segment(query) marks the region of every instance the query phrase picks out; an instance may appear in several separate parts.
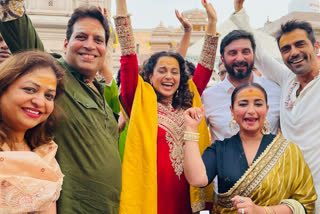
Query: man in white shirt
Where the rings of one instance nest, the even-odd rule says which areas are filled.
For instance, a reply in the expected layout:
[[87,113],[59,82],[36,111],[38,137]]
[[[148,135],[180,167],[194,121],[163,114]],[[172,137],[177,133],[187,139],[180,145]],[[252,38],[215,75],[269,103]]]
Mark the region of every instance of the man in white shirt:
[[235,133],[230,133],[229,128],[228,130],[229,123],[232,119],[230,109],[231,99],[231,95],[234,89],[239,85],[248,82],[254,82],[259,84],[267,91],[269,109],[267,119],[270,125],[270,130],[272,134],[277,134],[279,127],[279,115],[280,87],[273,82],[257,75],[252,72],[255,56],[255,51],[256,45],[252,34],[242,30],[234,30],[224,37],[221,43],[220,48],[221,59],[224,64],[228,74],[223,81],[205,90],[202,96],[202,101],[205,108],[205,116],[210,128],[212,143],[216,140],[222,140],[230,137]]
[[[312,173],[316,190],[319,195],[320,191],[320,112],[319,108],[320,104],[320,78],[319,74],[320,66],[316,54],[320,44],[316,42],[313,30],[310,23],[292,20],[282,25],[276,37],[281,54],[285,65],[280,63],[267,54],[265,52],[258,42],[256,54],[256,65],[262,71],[263,75],[279,84],[281,88],[280,115],[281,130],[284,137],[297,144],[303,152],[304,157],[310,168]],[[243,8],[243,4],[244,0],[235,0],[235,13],[231,16],[231,20],[241,29],[251,30],[249,24],[249,19]],[[320,213],[320,202],[318,198],[316,203],[317,213]]]

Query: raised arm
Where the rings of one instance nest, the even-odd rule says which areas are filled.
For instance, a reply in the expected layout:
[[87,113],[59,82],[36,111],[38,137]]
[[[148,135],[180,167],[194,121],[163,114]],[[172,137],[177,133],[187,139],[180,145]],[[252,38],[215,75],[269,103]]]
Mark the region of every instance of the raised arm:
[[201,108],[191,108],[185,111],[184,116],[186,130],[184,136],[185,143],[184,150],[184,173],[186,178],[190,185],[197,187],[202,187],[208,185],[208,179],[205,166],[202,160],[200,152],[198,143],[199,139],[199,135],[197,132],[197,128],[202,120],[204,115],[204,111],[203,107]]
[[25,13],[24,0],[9,0],[5,1],[1,0],[0,9],[0,18],[1,20],[0,25],[0,29],[1,33],[9,48],[12,53],[20,52],[20,51],[32,49],[44,50],[44,46],[37,33],[29,17]]
[[191,34],[192,30],[192,26],[190,22],[186,19],[183,13],[180,14],[178,10],[175,10],[175,13],[177,18],[180,22],[182,25],[184,29],[184,33],[182,38],[176,51],[184,58],[185,58],[190,42]]
[[208,18],[208,25],[201,54],[199,60],[197,67],[194,74],[193,79],[194,82],[197,87],[199,94],[201,95],[210,79],[213,70],[215,59],[218,40],[218,36],[216,33],[216,28],[217,18],[216,13],[212,5],[205,0],[201,0],[202,4],[206,10]]
[[121,48],[121,54],[122,54],[120,62],[121,64],[120,71],[121,69],[120,83],[121,81],[121,95],[123,103],[122,103],[128,111],[128,114],[130,114],[132,106],[138,79],[138,64],[135,47],[135,43],[131,23],[130,16],[127,10],[126,0],[116,0],[116,11],[115,24],[118,37]]
[[[255,64],[261,73],[266,77],[281,86],[282,82],[286,79],[291,72],[285,65],[279,62],[271,56],[264,50],[263,41],[260,41],[258,35],[255,35],[256,47],[256,55]],[[245,0],[234,0],[234,4],[235,12],[231,15],[230,20],[240,29],[245,30],[254,34],[255,34],[253,30],[250,25],[249,18],[243,6]]]

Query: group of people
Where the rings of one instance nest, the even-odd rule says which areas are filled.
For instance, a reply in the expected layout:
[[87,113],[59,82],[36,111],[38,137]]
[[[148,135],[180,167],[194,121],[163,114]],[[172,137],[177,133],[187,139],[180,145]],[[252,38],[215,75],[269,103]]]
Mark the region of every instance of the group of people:
[[[184,59],[190,39],[192,27],[182,14],[176,11],[176,15],[184,28],[184,34],[176,52],[161,52],[153,54],[139,71],[133,31],[125,0],[116,0],[116,14],[114,21],[121,48],[120,95],[118,100],[114,81],[110,76],[105,58],[110,34],[105,12],[95,6],[76,8],[68,22],[64,46],[65,56],[57,60],[44,51],[44,47],[25,10],[24,0],[8,0],[0,4],[0,49],[0,111],[0,213],[92,213],[129,214],[133,213],[174,214],[178,213],[189,214],[211,209],[213,213],[269,214],[286,213],[319,213],[320,207],[316,192],[320,192],[319,143],[320,114],[317,109],[320,86],[320,63],[317,57],[319,44],[309,23],[295,20],[283,24],[276,37],[284,64],[280,63],[264,52],[263,42],[255,39],[243,6],[244,0],[234,0],[235,11],[230,18],[239,29],[231,32],[222,38],[220,49],[222,70],[226,74],[223,81],[207,89],[205,89],[213,71],[219,35],[216,31],[217,15],[211,3],[201,0],[208,17],[208,24],[201,54],[193,75],[189,73]],[[121,103],[121,118],[126,118],[128,124],[125,143],[121,143],[121,159],[118,151],[120,127],[117,122]],[[97,72],[105,77],[105,84],[97,80]],[[262,73],[262,77],[253,72],[254,65]],[[216,178],[217,183],[214,188],[212,181]]]

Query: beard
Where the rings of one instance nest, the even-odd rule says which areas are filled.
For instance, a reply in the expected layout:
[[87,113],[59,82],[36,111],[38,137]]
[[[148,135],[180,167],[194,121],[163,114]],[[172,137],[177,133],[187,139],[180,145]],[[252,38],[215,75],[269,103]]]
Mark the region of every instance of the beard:
[[[225,63],[224,65],[225,65],[227,71],[229,76],[235,79],[241,80],[246,78],[251,74],[254,63],[253,63],[249,65],[246,61],[241,61],[243,62],[233,62],[231,66]],[[239,69],[236,71],[235,72],[234,67],[239,67],[241,66],[245,67],[246,65],[247,69]]]

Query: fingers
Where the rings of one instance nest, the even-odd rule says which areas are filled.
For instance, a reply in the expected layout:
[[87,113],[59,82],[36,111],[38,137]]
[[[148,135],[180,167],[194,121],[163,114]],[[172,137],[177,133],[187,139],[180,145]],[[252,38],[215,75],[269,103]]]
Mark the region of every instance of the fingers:
[[103,14],[104,17],[107,17],[108,13],[107,14],[107,9],[105,8],[104,7],[102,11],[102,8],[99,6],[97,7],[99,11]]
[[190,117],[195,120],[202,120],[202,119],[204,115],[203,113],[204,113],[202,109],[197,107],[193,108],[191,108],[187,110]]
[[181,18],[179,11],[176,9],[175,8],[175,13],[177,18],[180,20]]

